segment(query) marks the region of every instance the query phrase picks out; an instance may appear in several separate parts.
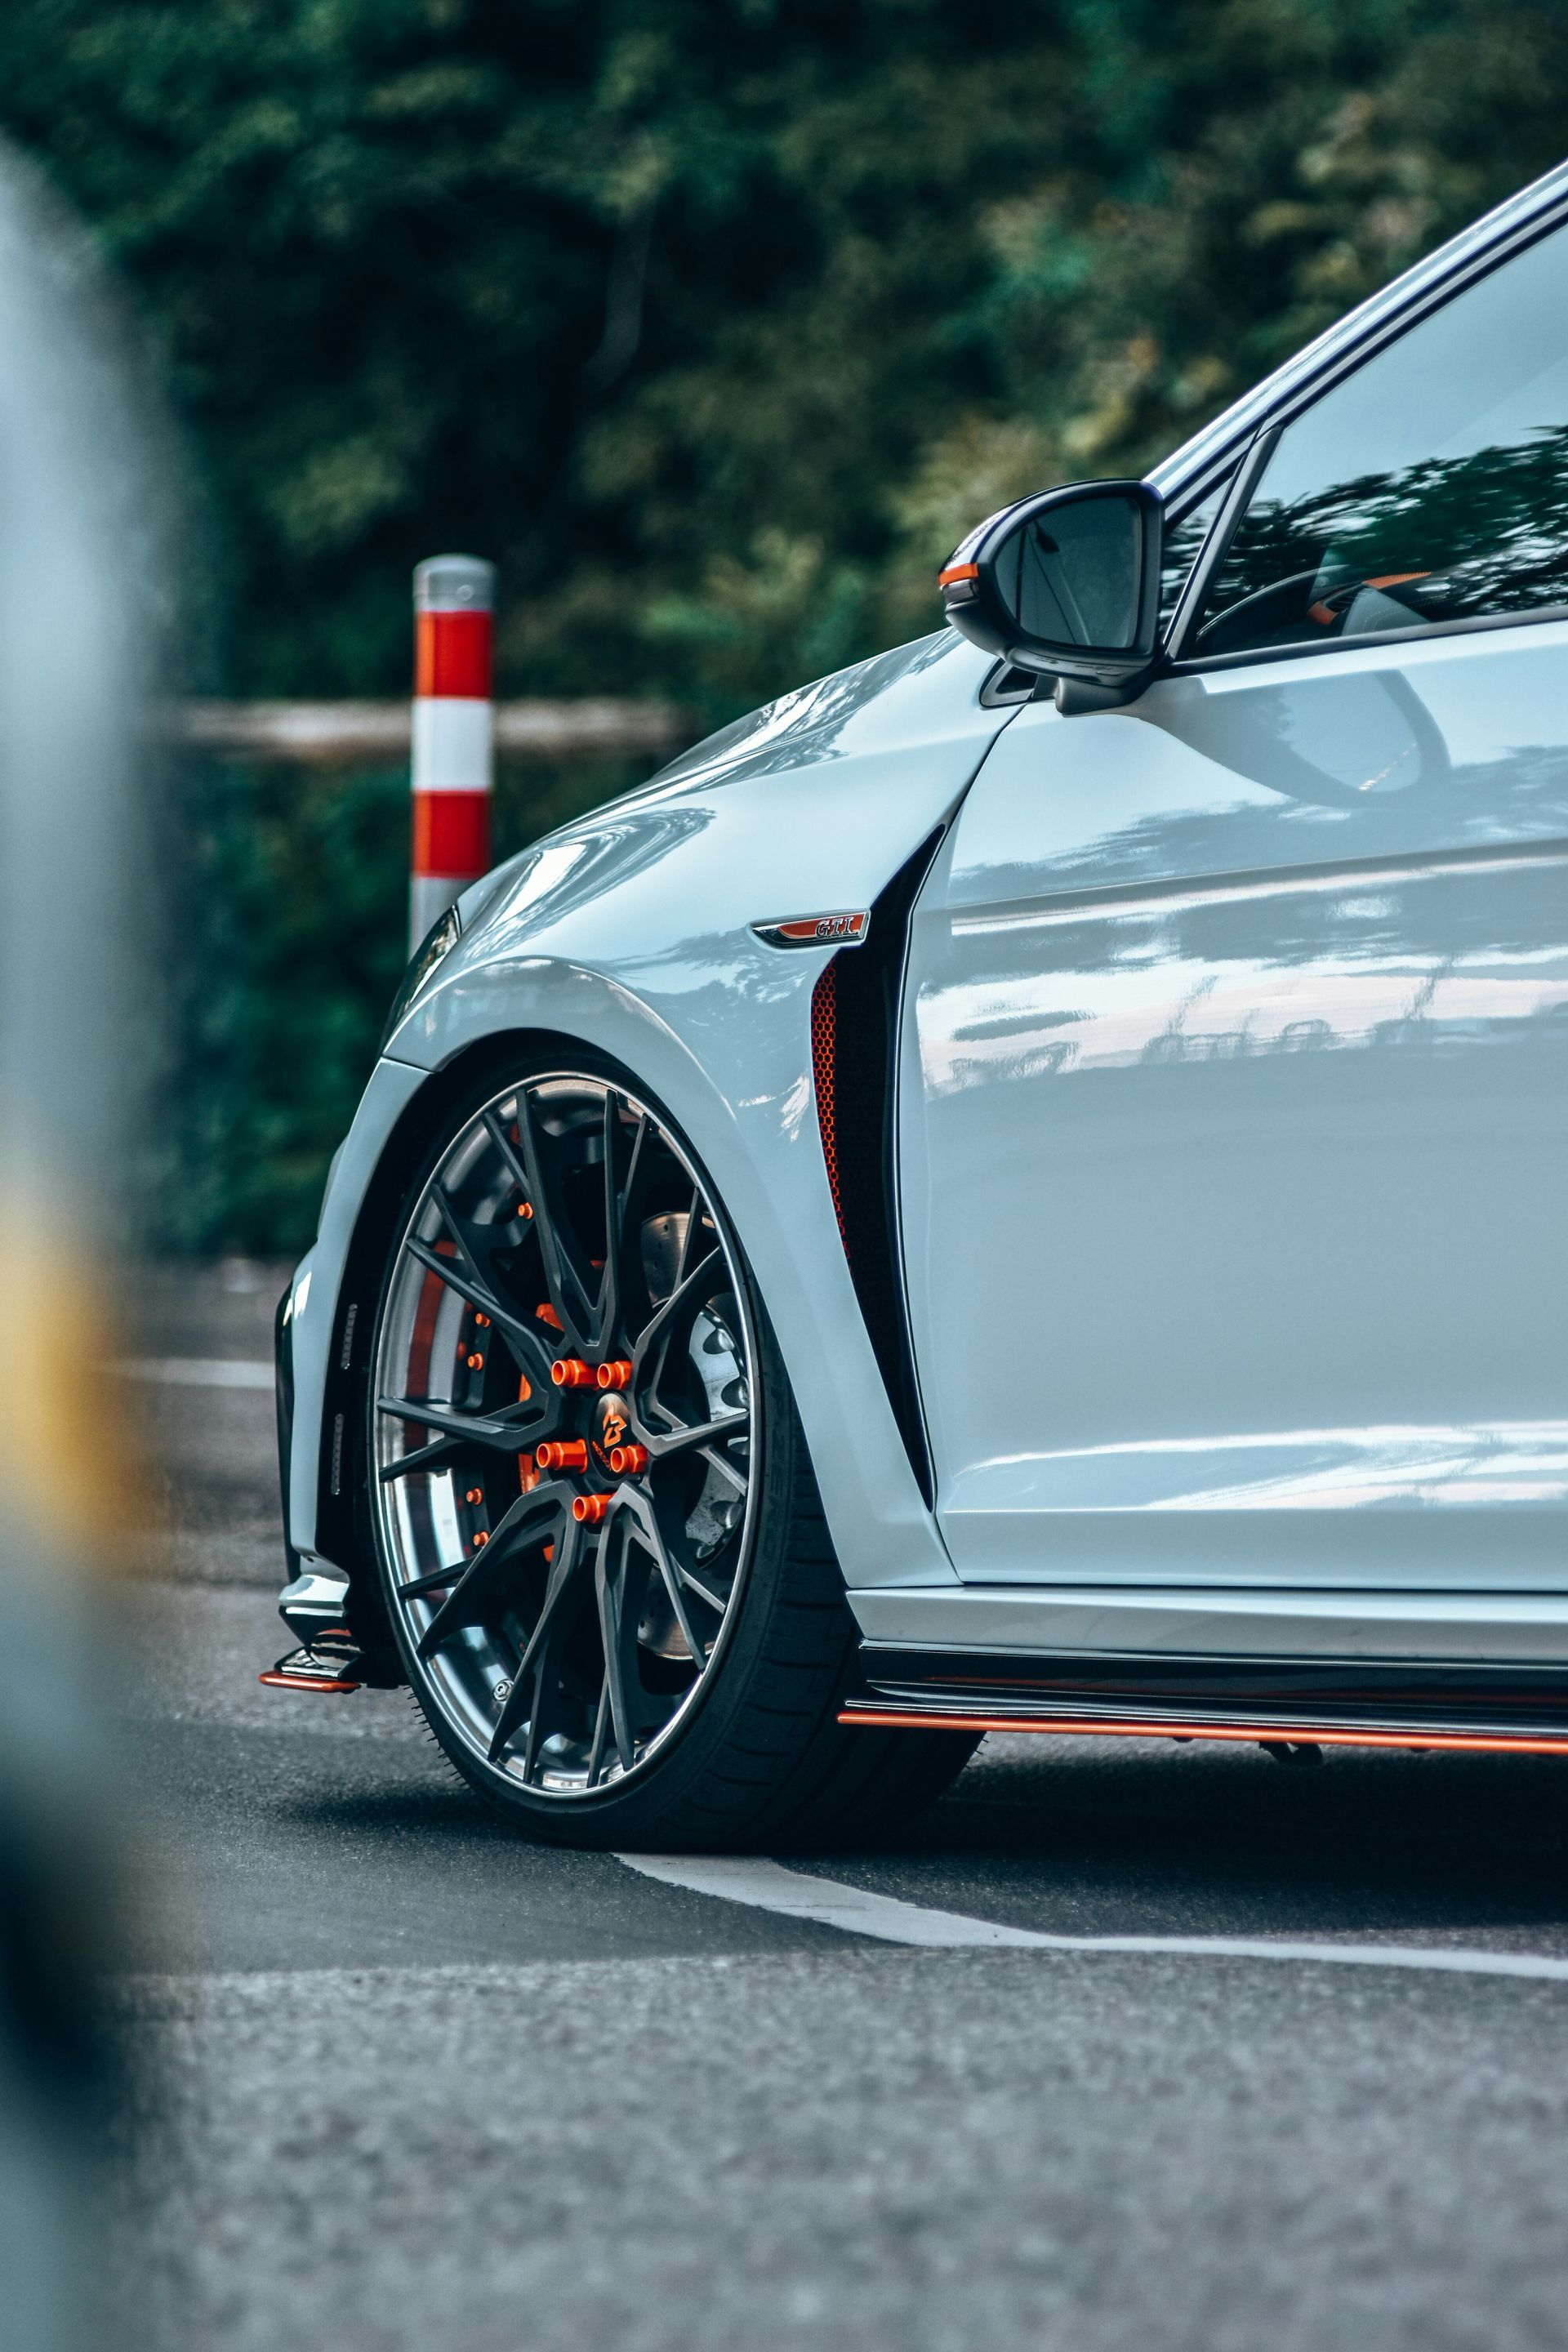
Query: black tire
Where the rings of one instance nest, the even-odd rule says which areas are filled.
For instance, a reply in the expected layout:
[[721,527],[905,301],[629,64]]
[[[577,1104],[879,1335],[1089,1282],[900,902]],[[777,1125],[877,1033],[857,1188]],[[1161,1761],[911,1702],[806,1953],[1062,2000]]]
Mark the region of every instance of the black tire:
[[[822,1848],[869,1840],[889,1823],[933,1801],[956,1776],[977,1745],[974,1736],[842,1727],[836,1717],[853,1674],[857,1636],[786,1373],[764,1307],[712,1184],[673,1121],[651,1096],[619,1068],[575,1047],[569,1055],[494,1067],[450,1111],[411,1188],[394,1234],[378,1304],[364,1459],[380,1584],[399,1654],[433,1737],[465,1780],[517,1827],[538,1840],[592,1848],[628,1851]],[[686,1594],[691,1622],[659,1653],[645,1650],[641,1628],[650,1611],[636,1599],[623,1603],[621,1618],[605,1614],[604,1587],[617,1580],[608,1576],[601,1554],[611,1547],[608,1528],[575,1536],[563,1519],[542,1557],[552,1565],[514,1572],[552,1579],[562,1562],[561,1595],[532,1607],[506,1580],[513,1573],[499,1549],[481,1568],[478,1551],[451,1567],[452,1593],[431,1576],[408,1577],[411,1505],[378,1504],[378,1496],[408,1496],[416,1476],[447,1479],[447,1497],[470,1476],[481,1484],[464,1487],[465,1498],[486,1492],[483,1507],[493,1517],[484,1467],[404,1474],[395,1433],[402,1423],[379,1403],[384,1361],[398,1366],[394,1299],[434,1278],[441,1300],[462,1281],[467,1302],[451,1312],[459,1318],[480,1297],[496,1308],[476,1349],[504,1337],[530,1402],[497,1410],[490,1402],[458,1412],[427,1387],[420,1401],[447,1415],[442,1424],[411,1418],[432,1452],[431,1433],[458,1423],[486,1427],[492,1454],[466,1457],[488,1465],[493,1456],[497,1419],[523,1438],[522,1416],[539,1387],[531,1327],[503,1330],[503,1303],[515,1318],[524,1313],[530,1276],[542,1282],[547,1236],[563,1255],[580,1213],[565,1208],[563,1190],[543,1181],[541,1107],[563,1122],[562,1138],[549,1144],[583,1154],[593,1136],[586,1115],[573,1126],[579,1106],[605,1099],[600,1165],[611,1171],[604,1187],[605,1264],[627,1264],[635,1234],[638,1265],[647,1265],[647,1234],[674,1222],[668,1214],[638,1221],[638,1212],[658,1200],[657,1152],[695,1187],[679,1261],[682,1267],[710,1236],[716,1245],[662,1302],[656,1289],[647,1291],[656,1323],[678,1291],[705,1282],[715,1290],[698,1317],[729,1316],[734,1362],[744,1346],[745,1433],[716,1441],[728,1460],[746,1472],[743,1524],[710,1557],[722,1560],[734,1550],[721,1615],[710,1609],[697,1628],[699,1607],[690,1591],[704,1592],[696,1579]],[[572,1708],[587,1706],[564,1669],[547,1693],[545,1669],[552,1645],[576,1656],[590,1635],[599,1641],[598,1666],[605,1675],[590,1762],[550,1787],[540,1741],[552,1706],[562,1710],[556,1720],[575,1723]],[[469,1143],[479,1121],[506,1155],[518,1190],[509,1213],[528,1220],[525,1235],[531,1238],[533,1254],[493,1208],[489,1219],[460,1218],[438,1178],[485,1143]],[[466,1643],[490,1656],[487,1644],[510,1640],[525,1669],[530,1648],[545,1641],[534,1668],[530,1717],[518,1716],[509,1747],[485,1752],[485,1676],[494,1666],[471,1667]],[[627,1687],[634,1697],[617,1688],[627,1719],[641,1700],[645,1659],[658,1675],[694,1675],[668,1701],[673,1715],[649,1732],[645,1748],[630,1729],[621,1756],[605,1757],[611,1675],[607,1654],[631,1659]],[[586,1471],[554,1473],[493,1528],[497,1540],[518,1542],[505,1528],[521,1512],[531,1544],[541,1545],[542,1513],[558,1480],[604,1489],[610,1481],[597,1460],[601,1450],[595,1434]],[[427,1243],[417,1258],[418,1273],[410,1274],[411,1238],[421,1217],[431,1233],[445,1214],[455,1237],[445,1244],[447,1272],[438,1267]],[[677,1475],[674,1462],[647,1465],[644,1479],[623,1481],[604,1508],[626,1503],[628,1512],[637,1497],[627,1491]],[[450,1611],[458,1583],[474,1586],[479,1596],[456,1622],[460,1630],[447,1633],[437,1621]],[[659,1556],[683,1539],[667,1504],[647,1500],[643,1516],[657,1510],[666,1533],[657,1538]],[[624,1202],[618,1186],[617,1154],[629,1150],[633,1171],[645,1165],[655,1171],[634,1203],[635,1172],[627,1175]],[[627,1519],[628,1532],[618,1546],[619,1589],[628,1589],[625,1564],[641,1546],[641,1519]],[[493,1685],[496,1737],[503,1730],[512,1685],[503,1675]],[[552,1345],[569,1346],[575,1328],[570,1302],[583,1294],[552,1286],[549,1297],[566,1303],[565,1337]],[[581,1728],[569,1741],[565,1728],[553,1742],[571,1759],[581,1759],[587,1734]],[[598,1614],[589,1620],[587,1586],[574,1604],[572,1580],[591,1573]],[[663,1586],[651,1567],[644,1566],[640,1591],[662,1601]],[[689,1475],[698,1456],[680,1429],[669,1443],[686,1447],[680,1458]],[[625,1632],[626,1608],[640,1611],[637,1631]],[[584,1170],[573,1160],[567,1172],[581,1194]],[[664,1378],[672,1343],[667,1338],[655,1383]],[[407,1596],[420,1581],[435,1587],[412,1603]],[[485,1282],[471,1268],[484,1244]],[[667,1412],[646,1399],[627,1411]],[[531,1466],[552,1450],[517,1455]],[[596,1262],[589,1254],[594,1243],[582,1244],[584,1267]],[[717,1590],[722,1580],[719,1570],[701,1570]],[[396,1401],[403,1405],[414,1391],[396,1387]],[[549,1301],[531,1308],[535,1317],[552,1313]],[[429,1655],[420,1651],[437,1633],[442,1636]],[[538,1213],[525,1202],[531,1192],[538,1194]],[[505,1174],[490,1178],[488,1202]],[[621,1739],[619,1711],[609,1737]],[[512,1712],[521,1706],[522,1672]],[[542,1615],[554,1609],[547,1636]],[[525,1131],[536,1156],[524,1154]],[[603,1413],[605,1401],[583,1409]],[[592,1558],[577,1549],[597,1543]],[[534,1732],[531,1716],[539,1715],[541,1733]],[[635,1146],[626,1146],[624,1133],[637,1136]],[[631,1326],[623,1318],[616,1328],[624,1334]],[[406,1307],[396,1311],[410,1328]],[[468,1541],[484,1545],[485,1531]],[[484,1598],[491,1588],[505,1598]],[[695,1232],[703,1242],[690,1245]]]

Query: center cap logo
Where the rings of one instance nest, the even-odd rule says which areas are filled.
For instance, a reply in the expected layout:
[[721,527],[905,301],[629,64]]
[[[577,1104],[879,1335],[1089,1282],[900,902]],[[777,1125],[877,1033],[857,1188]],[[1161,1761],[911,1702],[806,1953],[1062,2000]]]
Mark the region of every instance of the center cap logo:
[[601,1399],[596,1409],[594,1442],[596,1451],[605,1455],[626,1441],[629,1425],[624,1400],[618,1392],[609,1392]]

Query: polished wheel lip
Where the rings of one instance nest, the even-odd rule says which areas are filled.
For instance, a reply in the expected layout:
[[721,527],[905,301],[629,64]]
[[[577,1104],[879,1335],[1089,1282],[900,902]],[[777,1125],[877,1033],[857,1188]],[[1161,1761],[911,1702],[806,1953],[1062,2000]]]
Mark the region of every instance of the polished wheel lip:
[[[560,1804],[598,1804],[645,1776],[687,1727],[731,1639],[754,1552],[761,1457],[761,1416],[754,1317],[737,1248],[708,1180],[668,1117],[637,1086],[604,1072],[561,1066],[542,1070],[496,1087],[451,1134],[403,1223],[384,1286],[372,1360],[369,1456],[375,1537],[391,1606],[416,1688],[489,1780],[513,1795]],[[524,1170],[500,1133],[500,1108],[526,1095],[531,1104],[542,1090],[563,1088],[597,1097],[607,1112],[611,1098],[655,1137],[692,1190],[692,1219],[710,1222],[714,1244],[695,1267],[684,1269],[675,1291],[662,1300],[628,1358],[640,1374],[643,1352],[679,1294],[716,1255],[720,1263],[702,1297],[726,1296],[733,1301],[738,1328],[729,1334],[739,1349],[746,1387],[744,1507],[740,1527],[725,1540],[736,1542],[734,1568],[715,1633],[700,1671],[666,1719],[634,1747],[629,1765],[614,1749],[605,1758],[610,1677],[607,1674],[588,1767],[552,1769],[526,1736],[528,1719],[523,1717],[506,1741],[511,1754],[492,1752],[492,1736],[471,1704],[459,1704],[451,1683],[419,1649],[436,1613],[421,1586],[441,1590],[437,1575],[424,1569],[410,1576],[405,1545],[393,1514],[389,1464],[407,1457],[390,1454],[383,1433],[398,1420],[422,1422],[432,1444],[415,1452],[438,1452],[441,1433],[482,1431],[484,1442],[499,1449],[510,1434],[510,1418],[457,1410],[442,1398],[421,1397],[421,1414],[395,1415],[394,1402],[413,1402],[401,1379],[388,1382],[387,1346],[399,1282],[411,1264],[439,1276],[445,1293],[461,1265],[441,1260],[423,1244],[417,1232],[454,1164],[481,1132],[533,1191],[537,1169]],[[552,1589],[592,1569],[602,1629],[610,1624],[604,1559],[610,1545],[610,1527],[574,1521],[569,1506],[585,1491],[569,1472],[543,1480],[533,1495],[518,1498],[560,1511]],[[637,1535],[620,1538],[620,1550],[639,1538],[652,1559],[661,1558],[651,1482],[663,1456],[689,1451],[703,1424],[649,1426],[637,1420],[637,1452],[652,1455],[612,1489],[616,1519],[630,1523]],[[533,1343],[545,1368],[574,1344],[565,1325],[554,1332],[508,1315],[509,1342]],[[541,1403],[554,1406],[549,1425],[556,1425],[576,1386],[585,1402],[602,1403],[595,1369],[594,1384],[532,1381]],[[542,1181],[526,1213],[544,1265],[555,1244]],[[492,1685],[498,1721],[512,1685],[504,1680]],[[550,1290],[571,1313],[568,1288],[551,1275]],[[675,1611],[691,1648],[689,1621],[672,1584]],[[466,1556],[461,1567],[447,1563],[451,1586],[474,1565]],[[738,1466],[727,1459],[730,1439],[719,1438],[731,1476]],[[437,1209],[450,1225],[450,1210],[442,1192]],[[663,1374],[662,1364],[653,1378],[650,1398]],[[549,1615],[548,1593],[540,1616]],[[410,1611],[426,1611],[422,1623]]]

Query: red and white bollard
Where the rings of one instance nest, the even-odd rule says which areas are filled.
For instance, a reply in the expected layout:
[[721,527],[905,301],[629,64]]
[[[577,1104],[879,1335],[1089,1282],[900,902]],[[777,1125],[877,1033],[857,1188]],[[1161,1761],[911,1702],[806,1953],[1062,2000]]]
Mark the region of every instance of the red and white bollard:
[[490,807],[493,775],[492,612],[495,567],[485,560],[446,554],[424,562],[415,570],[416,667],[411,772],[413,828],[410,902],[410,948],[416,949],[438,917],[490,864]]

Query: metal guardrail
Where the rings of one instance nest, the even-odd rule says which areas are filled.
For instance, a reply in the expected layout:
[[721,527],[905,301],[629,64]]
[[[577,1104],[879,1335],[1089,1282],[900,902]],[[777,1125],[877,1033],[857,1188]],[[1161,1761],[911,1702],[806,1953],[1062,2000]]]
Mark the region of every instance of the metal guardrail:
[[[164,739],[182,748],[322,766],[408,761],[411,748],[410,702],[356,700],[310,702],[192,700],[165,709]],[[692,742],[701,730],[693,714],[678,706],[658,701],[608,698],[505,700],[495,705],[495,751],[501,760],[542,760],[588,755],[669,756]]]

